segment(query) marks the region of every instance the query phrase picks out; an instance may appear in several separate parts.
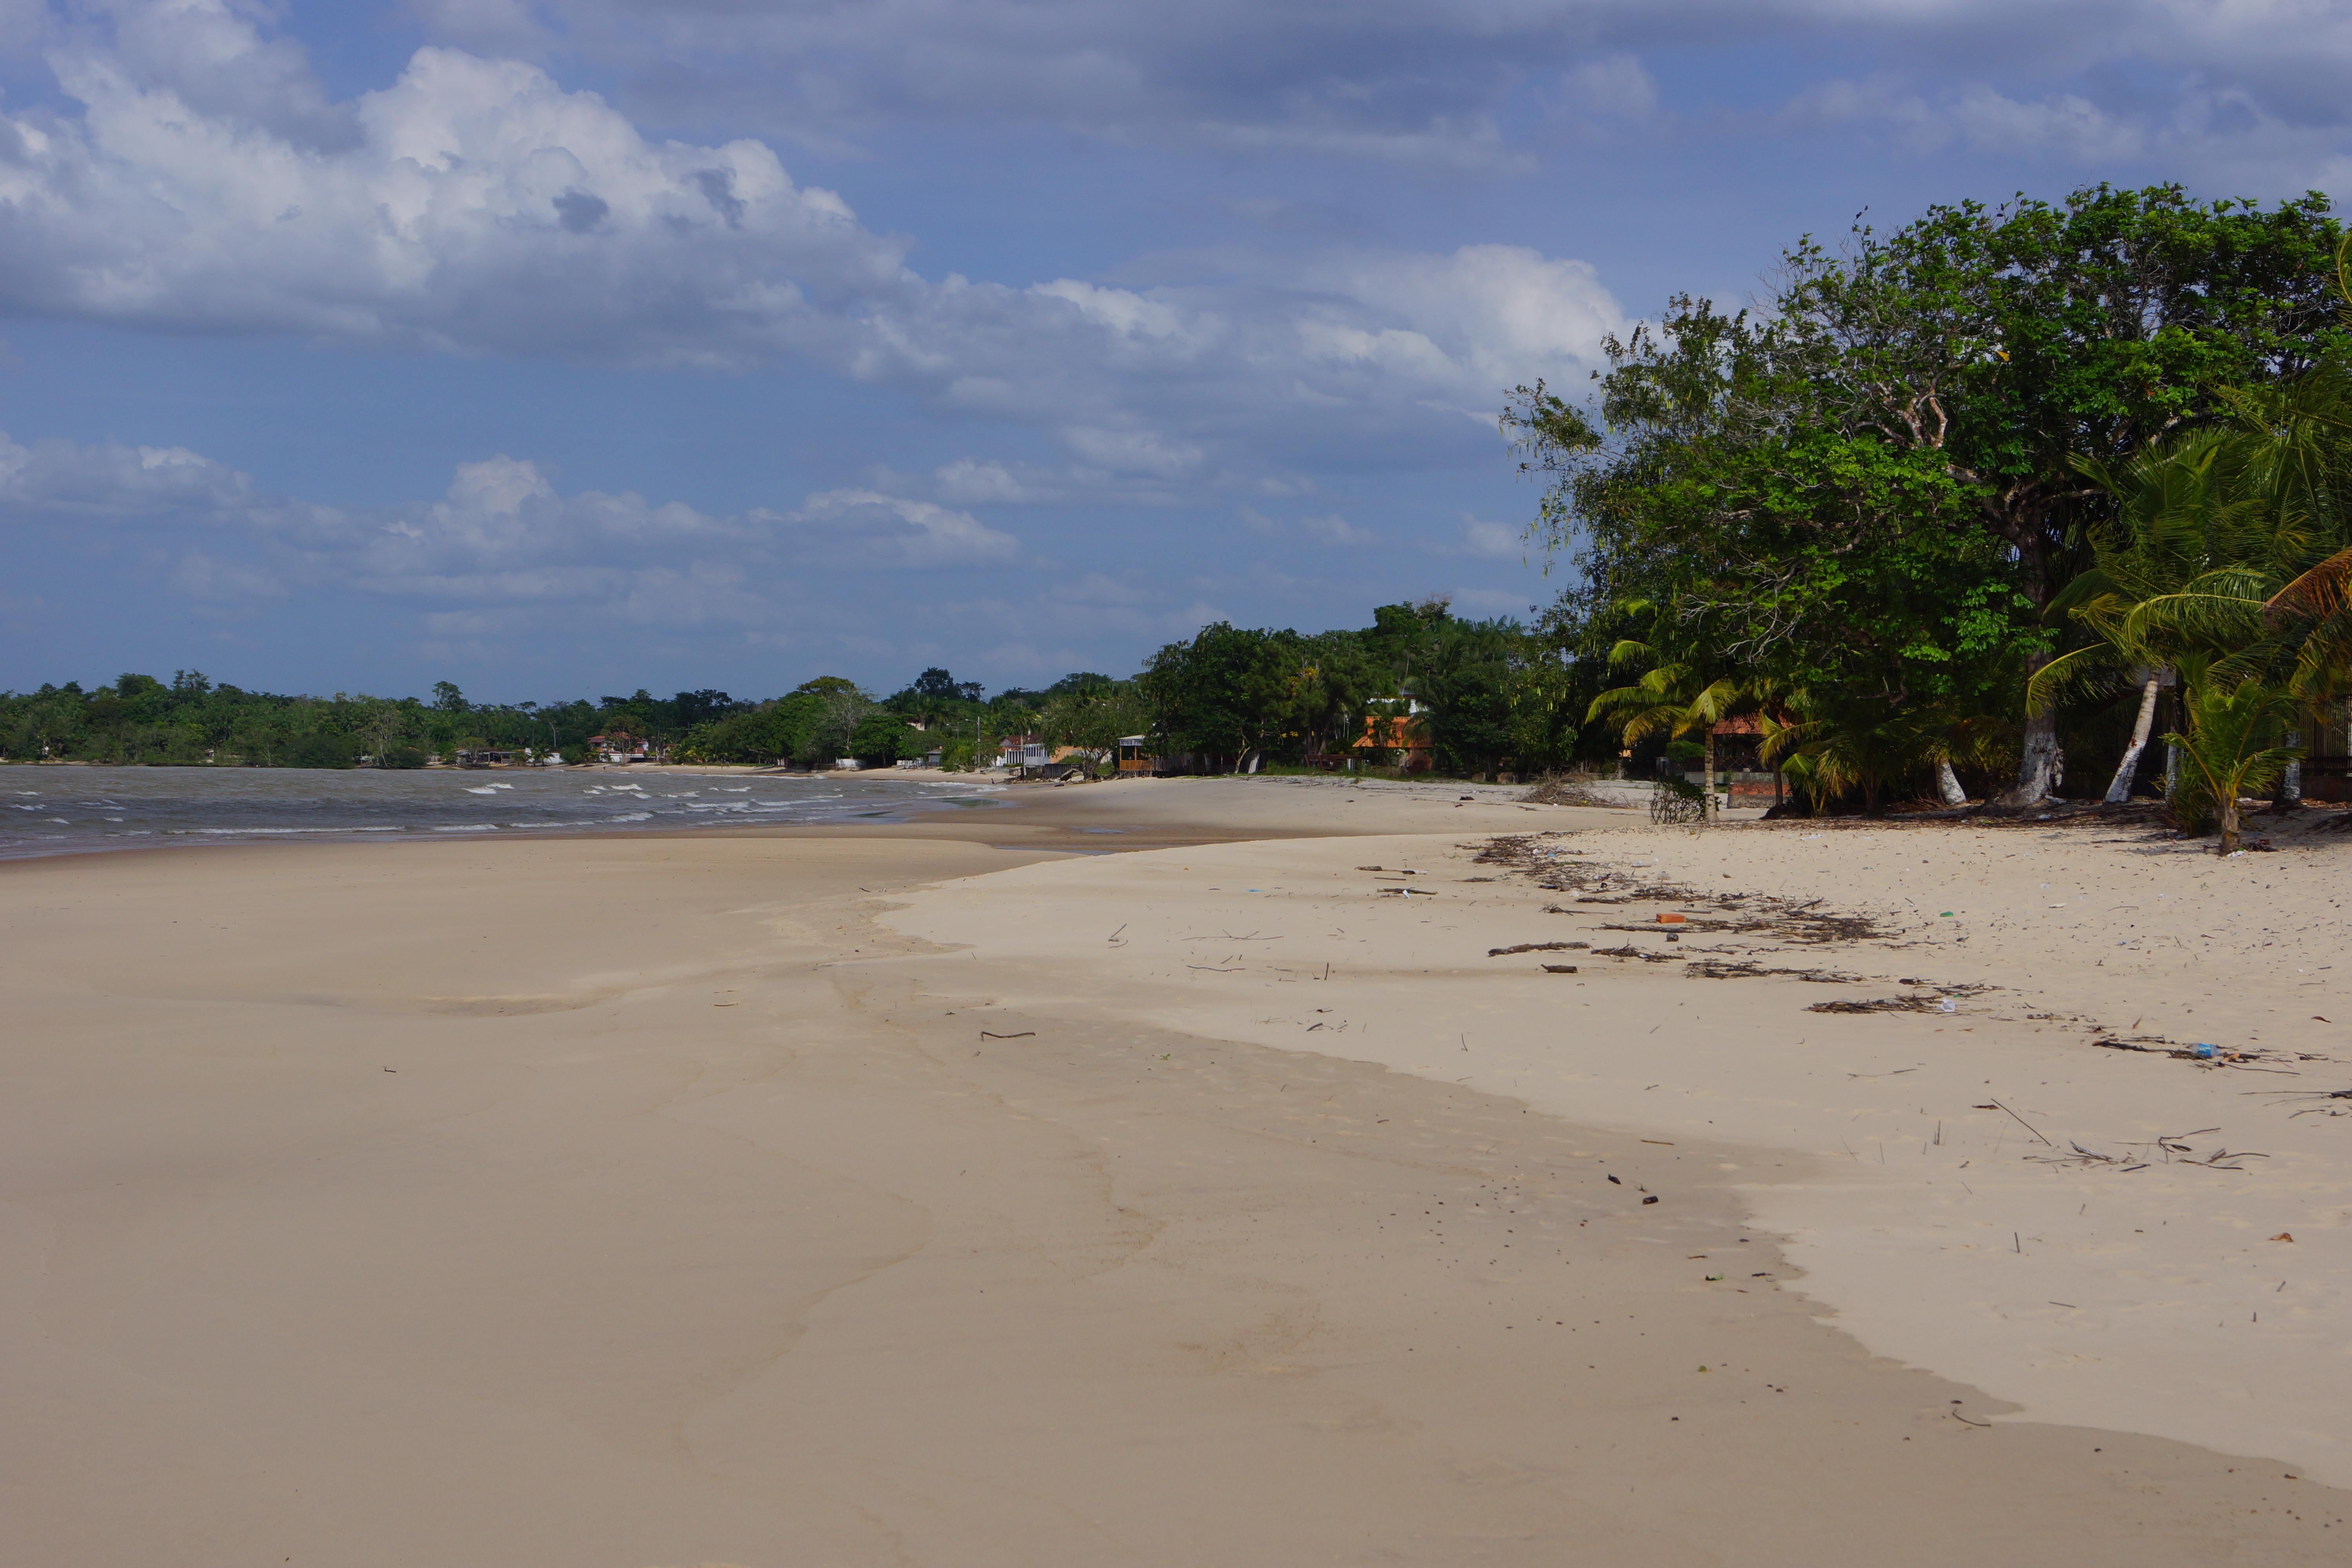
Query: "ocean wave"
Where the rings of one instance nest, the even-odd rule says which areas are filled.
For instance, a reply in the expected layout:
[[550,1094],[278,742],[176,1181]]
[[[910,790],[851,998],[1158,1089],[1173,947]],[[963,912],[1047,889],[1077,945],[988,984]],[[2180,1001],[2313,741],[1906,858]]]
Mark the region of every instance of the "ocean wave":
[[167,836],[283,836],[359,833],[396,833],[407,830],[398,825],[372,825],[364,826],[302,827],[237,826],[234,827],[168,827],[157,830]]

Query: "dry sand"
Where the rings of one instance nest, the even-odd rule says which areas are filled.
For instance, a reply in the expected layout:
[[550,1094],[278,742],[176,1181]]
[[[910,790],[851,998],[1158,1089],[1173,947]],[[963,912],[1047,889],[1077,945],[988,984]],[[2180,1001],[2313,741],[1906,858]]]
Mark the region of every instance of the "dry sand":
[[[2226,1415],[2195,1429],[2081,1426],[2055,1366],[1955,1383],[1972,1339],[1923,1310],[1917,1343],[1873,1337],[1890,1245],[1923,1287],[1980,1215],[1936,1208],[1943,1173],[1889,1142],[1884,1174],[1817,1147],[1864,1070],[1922,1063],[1838,1136],[1892,1137],[1936,1097],[1908,1086],[1968,1061],[2043,1051],[2051,1083],[2235,1089],[2241,1070],[2090,1050],[2021,1001],[1974,996],[1958,1017],[1783,1015],[1810,994],[1885,987],[1688,981],[1675,965],[1582,959],[1576,977],[1484,950],[1529,940],[1599,940],[1576,904],[1466,852],[1499,826],[1608,826],[1562,847],[1673,873],[1817,875],[1859,904],[1851,862],[1797,834],[1630,834],[1605,814],[1185,781],[1044,793],[1011,810],[848,836],[836,828],[764,835],[389,847],[271,847],[22,862],[0,868],[0,1507],[12,1563],[614,1564],[2332,1563],[2345,1557],[2323,1447],[2234,1441]],[[2270,1150],[2303,1194],[2285,1297],[2326,1273],[2341,1122],[2238,1100],[2227,1138]],[[2051,950],[1988,859],[1966,943],[1801,955],[1861,972],[1883,958],[1950,984],[2000,943]],[[1035,846],[1376,828],[1412,838],[1203,845],[1057,858]],[[2263,875],[2282,884],[2264,919],[2296,930],[2290,856],[2153,862],[2149,876]],[[1976,1112],[1948,1118],[1979,1164],[2058,1184]],[[2314,1388],[2342,1387],[2341,1333],[2286,1324]],[[2126,1268],[2045,1224],[2017,1267]],[[2184,1329],[2148,1376],[2203,1366],[2212,1385],[2251,1375]],[[2180,965],[2114,978],[2114,995],[2200,994]],[[2237,1212],[2279,1172],[2187,1173]],[[2302,1043],[2266,952],[2263,1045]],[[1360,864],[1412,865],[1435,900],[1373,892]],[[2023,1114],[2072,1112],[2038,1079],[1990,1088]],[[2092,1219],[2179,1172],[2105,1176]],[[2124,1140],[2140,1100],[2069,1133]],[[1427,1009],[1479,1014],[1449,1054]],[[1753,1210],[1792,1235],[1807,1295]],[[2236,1255],[2195,1263],[2234,1289]]]

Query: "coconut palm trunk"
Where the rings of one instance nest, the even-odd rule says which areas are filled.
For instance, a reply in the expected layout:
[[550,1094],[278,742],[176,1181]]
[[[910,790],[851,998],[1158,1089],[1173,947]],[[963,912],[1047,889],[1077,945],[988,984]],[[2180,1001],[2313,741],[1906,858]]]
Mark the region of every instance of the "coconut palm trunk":
[[1717,820],[1717,811],[1715,791],[1716,787],[1716,738],[1714,726],[1710,724],[1706,727],[1704,742],[1704,765],[1706,772],[1704,784],[1704,821],[1711,825]]
[[2131,784],[2152,730],[2161,681],[2159,673],[2151,672],[2144,684],[2132,737],[2105,796],[2106,805],[2122,805],[2128,799]]
[[1948,807],[1962,806],[1968,805],[1968,797],[1948,758],[1939,758],[1936,764],[1937,784],[1940,798]]

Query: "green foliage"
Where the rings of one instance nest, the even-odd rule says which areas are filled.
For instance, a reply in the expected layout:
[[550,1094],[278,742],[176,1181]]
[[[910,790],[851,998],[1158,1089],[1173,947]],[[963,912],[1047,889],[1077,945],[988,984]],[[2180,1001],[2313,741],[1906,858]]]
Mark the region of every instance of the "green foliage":
[[1772,717],[1781,755],[1817,795],[1895,792],[1935,762],[1990,757],[2072,716],[2095,716],[2169,648],[2231,647],[2238,674],[2269,668],[2287,622],[2305,651],[2292,688],[2310,701],[2340,690],[2352,641],[2352,549],[2333,565],[2325,547],[2345,545],[2341,453],[2352,407],[2346,331],[2330,315],[2344,258],[2326,199],[2315,195],[2274,206],[2191,200],[2174,185],[2126,191],[2102,185],[2052,203],[1939,205],[1889,236],[1858,226],[1836,256],[1807,238],[1785,254],[1776,294],[1756,317],[1677,296],[1657,322],[1606,342],[1610,366],[1587,407],[1538,384],[1517,389],[1503,423],[1528,474],[1545,482],[1536,531],[1555,552],[1573,552],[1573,580],[1547,621],[1565,650],[1589,667],[1629,637],[1646,647],[1644,678],[1594,708],[1629,734],[1683,731],[1698,692],[1722,687]]
[[1412,715],[1442,772],[1486,773],[1509,763],[1528,770],[1557,764],[1576,744],[1579,690],[1569,661],[1554,642],[1509,620],[1475,621],[1454,616],[1444,598],[1378,607],[1370,627],[1304,635],[1293,630],[1246,630],[1220,622],[1159,651],[1132,685],[1137,705],[1098,729],[1111,740],[1118,733],[1150,732],[1164,752],[1189,752],[1208,769],[1239,767],[1252,753],[1268,763],[1297,763],[1311,758],[1356,757],[1366,718]]
[[855,723],[845,742],[845,753],[868,766],[889,764],[903,757],[921,755],[924,733],[910,729],[902,718],[883,709],[876,708],[867,710]]
[[2287,694],[2252,677],[2231,685],[2214,679],[2199,685],[2185,706],[2189,728],[2165,738],[2182,750],[2182,783],[2172,803],[2176,814],[2188,823],[2217,817],[2221,834],[2220,853],[2227,854],[2240,847],[2240,798],[2274,784],[2294,753],[2279,742],[2293,703]]

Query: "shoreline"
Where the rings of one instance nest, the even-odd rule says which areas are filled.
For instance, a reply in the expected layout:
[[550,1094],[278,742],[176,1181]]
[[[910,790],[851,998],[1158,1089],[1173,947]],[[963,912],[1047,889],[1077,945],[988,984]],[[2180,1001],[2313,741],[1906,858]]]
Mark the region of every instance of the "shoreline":
[[[1485,951],[1643,909],[1595,904],[1474,857],[1507,826],[1604,865],[1695,888],[1717,858],[1793,853],[1806,825],[1693,837],[1630,827],[1626,813],[1361,796],[1339,823],[1318,792],[1202,779],[1158,796],[1070,788],[979,819],[448,841],[398,858],[328,844],[221,846],[228,855],[23,859],[0,885],[11,951],[6,1270],[0,1356],[26,1396],[1,1430],[12,1517],[88,1561],[336,1559],[363,1534],[420,1562],[1295,1562],[1361,1540],[1410,1562],[1533,1563],[1600,1549],[1630,1564],[1876,1554],[1955,1565],[2002,1548],[2102,1563],[2334,1560],[2345,1499],[2296,1468],[2063,1419],[1887,1359],[1865,1305],[1839,1259],[1920,1257],[1775,1205],[1838,1179],[1816,1152],[1647,1109],[1650,1080],[1547,1029],[1528,1043],[1578,1076],[1563,1098],[1485,1036],[1600,973],[1641,1007],[1719,992],[1749,1048],[1780,1038],[1776,996],[1883,994],[1769,977],[1692,984],[1646,959],[1577,959],[1574,978]],[[1452,1062],[1327,1049],[1286,993],[1327,987],[1400,1035],[1424,1006],[1481,1013]],[[1327,942],[1334,913],[1381,956],[1320,981],[1272,979],[1247,939]],[[1358,862],[1422,869],[1440,897],[1375,893]],[[1799,1016],[1927,1040],[1945,1017]],[[1937,973],[2017,940],[1979,900],[1979,925]],[[1326,872],[1345,902],[1262,890]],[[2128,1072],[2206,1072],[2168,1060],[2093,1052]],[[1165,906],[1118,931],[1106,900]],[[1764,860],[1792,897],[1817,870]]]

